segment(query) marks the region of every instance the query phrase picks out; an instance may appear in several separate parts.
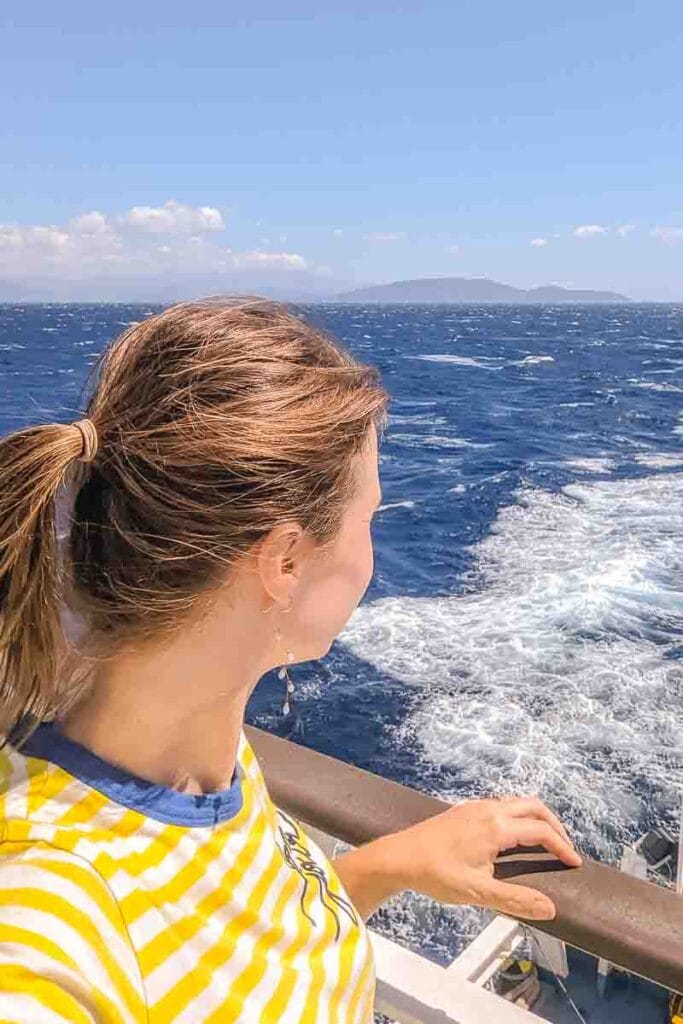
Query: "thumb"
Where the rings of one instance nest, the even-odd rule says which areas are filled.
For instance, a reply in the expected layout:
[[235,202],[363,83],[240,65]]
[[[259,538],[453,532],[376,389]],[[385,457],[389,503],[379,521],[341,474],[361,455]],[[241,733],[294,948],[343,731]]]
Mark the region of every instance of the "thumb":
[[556,909],[551,899],[533,888],[491,879],[479,892],[479,898],[482,906],[512,917],[534,920],[552,920],[556,915]]

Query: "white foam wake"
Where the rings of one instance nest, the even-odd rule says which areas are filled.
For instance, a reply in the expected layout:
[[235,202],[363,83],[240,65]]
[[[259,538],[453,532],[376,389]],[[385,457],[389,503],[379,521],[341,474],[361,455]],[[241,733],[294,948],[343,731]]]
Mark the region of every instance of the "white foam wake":
[[672,658],[676,637],[683,629],[683,475],[669,472],[639,479],[573,484],[559,495],[537,490],[521,491],[516,504],[501,510],[487,538],[475,548],[476,569],[463,594],[450,597],[384,599],[359,608],[341,638],[354,654],[407,684],[408,715],[397,729],[399,742],[413,744],[419,757],[455,771],[463,786],[456,795],[536,791],[562,810],[590,848],[612,859],[622,844],[654,816],[674,813],[683,793],[683,755],[679,728],[683,690],[683,663]]
[[583,472],[592,473],[607,473],[614,469],[614,461],[608,458],[594,457],[580,459],[580,458],[565,460],[564,464]]

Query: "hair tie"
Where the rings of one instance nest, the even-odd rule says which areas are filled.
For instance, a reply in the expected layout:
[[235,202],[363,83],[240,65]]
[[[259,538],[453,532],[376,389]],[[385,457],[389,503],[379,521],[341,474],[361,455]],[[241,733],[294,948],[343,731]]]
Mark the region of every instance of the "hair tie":
[[85,463],[91,463],[95,459],[98,449],[99,443],[97,430],[93,422],[89,419],[84,419],[73,423],[72,426],[78,430],[82,438],[82,451],[76,460]]

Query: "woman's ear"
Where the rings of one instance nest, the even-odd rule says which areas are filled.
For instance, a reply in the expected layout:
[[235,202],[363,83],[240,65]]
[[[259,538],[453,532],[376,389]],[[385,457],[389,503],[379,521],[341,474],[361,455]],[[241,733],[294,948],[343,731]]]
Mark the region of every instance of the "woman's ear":
[[297,522],[278,524],[260,543],[257,556],[257,568],[268,604],[291,605],[307,553],[306,534]]

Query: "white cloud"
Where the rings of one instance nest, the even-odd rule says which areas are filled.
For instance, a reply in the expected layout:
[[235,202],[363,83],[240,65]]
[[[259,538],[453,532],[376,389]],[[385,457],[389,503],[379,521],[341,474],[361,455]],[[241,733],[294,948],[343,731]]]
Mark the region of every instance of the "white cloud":
[[206,206],[193,207],[182,204],[174,200],[170,200],[160,207],[134,206],[120,218],[122,223],[131,228],[146,232],[178,235],[179,234],[192,234],[225,230],[225,225],[222,215],[218,209]]
[[92,211],[78,216],[72,219],[69,223],[69,227],[70,231],[81,234],[92,235],[101,235],[111,230],[106,217],[103,213],[96,211]]
[[578,237],[586,237],[605,234],[608,229],[604,226],[596,224],[580,225],[574,229],[574,235]]
[[531,240],[531,246],[539,248],[547,246],[548,242],[548,238],[538,237]]
[[255,267],[289,269],[307,269],[307,263],[300,254],[285,252],[271,252],[256,250],[233,255],[235,265],[239,267]]
[[0,225],[0,250],[6,253],[10,253],[19,258],[26,254],[32,254],[43,255],[47,258],[58,256],[69,246],[70,238],[69,232],[56,226],[40,225],[19,226],[15,225]]
[[632,233],[635,229],[635,224],[624,224],[616,227],[616,234],[621,237],[625,237]]
[[455,244],[447,246],[445,251],[450,254],[454,255],[460,253],[461,250],[459,245]]
[[343,233],[343,229],[339,228],[335,228],[333,231],[333,235],[337,236],[341,236]]
[[365,240],[375,242],[385,242],[389,243],[406,239],[406,233],[401,231],[396,231],[394,232],[380,232],[368,233],[363,236]]
[[683,227],[663,226],[657,226],[651,233],[663,242],[668,243],[680,241],[683,241]]
[[96,210],[76,215],[65,225],[32,225],[0,224],[0,272],[17,279],[46,277],[69,280],[84,280],[105,276],[165,273],[226,273],[247,270],[280,272],[309,269],[306,259],[299,253],[281,250],[272,251],[267,247],[240,252],[231,251],[219,229],[224,226],[220,212],[211,206],[189,207],[172,200],[157,208],[135,206],[122,214],[108,216]]

